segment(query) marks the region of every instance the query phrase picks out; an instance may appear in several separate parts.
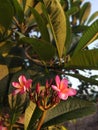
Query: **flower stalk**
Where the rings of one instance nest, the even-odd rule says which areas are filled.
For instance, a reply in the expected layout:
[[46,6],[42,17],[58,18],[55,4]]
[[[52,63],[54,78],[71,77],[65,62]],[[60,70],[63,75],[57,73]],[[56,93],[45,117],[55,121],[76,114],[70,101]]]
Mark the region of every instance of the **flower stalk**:
[[43,110],[42,116],[38,124],[37,130],[40,130],[42,125],[43,125],[44,119],[45,119],[47,110],[45,110],[44,112]]

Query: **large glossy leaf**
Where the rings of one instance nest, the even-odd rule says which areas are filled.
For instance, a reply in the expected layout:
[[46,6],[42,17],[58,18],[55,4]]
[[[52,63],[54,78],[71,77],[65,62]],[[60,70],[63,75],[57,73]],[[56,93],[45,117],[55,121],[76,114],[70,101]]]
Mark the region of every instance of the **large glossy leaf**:
[[92,43],[98,36],[98,20],[97,20],[89,27],[88,28],[83,34],[78,44],[75,49],[74,54],[84,48],[88,45]]
[[59,56],[60,57],[62,57],[63,52],[64,48],[64,46],[66,38],[66,25],[67,27],[66,22],[66,18],[61,5],[60,4],[58,0],[43,0],[44,3],[46,7],[48,14],[48,21],[50,25],[53,35],[54,38],[56,43],[57,49]]
[[79,16],[80,20],[79,18],[80,22],[80,24],[83,24],[87,19],[90,13],[91,7],[91,6],[90,2],[86,2],[82,7],[80,11]]
[[58,104],[55,108],[48,111],[47,114],[45,121],[43,125],[43,127],[46,127],[51,125],[55,125],[60,123],[64,123],[66,121],[82,117],[86,116],[93,113],[94,111],[95,113],[96,108],[95,110],[95,106],[92,102],[88,102],[88,101],[77,98],[69,98],[68,100],[60,102],[59,105]]
[[[32,121],[30,121],[33,115],[34,111],[36,107],[36,105],[32,102],[30,100],[30,103],[25,112],[25,119],[24,126],[25,130],[27,130],[27,126],[28,128],[33,125],[34,122],[30,123]],[[34,121],[34,120],[33,119],[33,121]],[[31,124],[31,125],[30,126],[30,124]]]
[[49,31],[48,33],[47,25],[44,21],[44,20],[40,14],[33,8],[31,8],[31,11],[33,14],[37,23],[41,33],[41,37],[46,41],[50,42]]
[[3,26],[7,29],[10,25],[12,21],[12,18],[14,14],[14,10],[12,5],[10,1],[8,0],[0,0],[0,26]]
[[67,68],[71,68],[75,69],[73,68],[82,69],[98,69],[98,49],[93,49],[95,50],[83,50],[79,52],[76,53],[76,55],[74,55],[71,59],[65,66]]
[[30,129],[36,130],[36,125],[41,116],[42,112],[38,107],[37,108],[35,104],[31,102],[27,109],[25,113],[25,130],[32,130]]
[[9,94],[8,97],[9,102],[10,106],[10,110],[9,111],[10,117],[9,122],[10,120],[10,125],[11,125],[15,124],[18,119],[23,112],[24,112],[25,108],[27,105],[27,103],[26,98],[27,98],[26,94],[19,95],[19,94],[14,96],[11,94]]
[[51,44],[45,41],[33,38],[29,38],[25,37],[20,40],[26,43],[31,44],[31,45],[33,49],[33,51],[35,51],[38,55],[41,60],[43,60],[47,61],[53,58],[55,54],[55,47]]

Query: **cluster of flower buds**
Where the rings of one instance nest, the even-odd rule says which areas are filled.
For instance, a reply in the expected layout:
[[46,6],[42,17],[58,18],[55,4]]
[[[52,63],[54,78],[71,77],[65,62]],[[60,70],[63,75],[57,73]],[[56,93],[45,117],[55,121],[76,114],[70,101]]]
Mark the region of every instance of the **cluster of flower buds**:
[[65,78],[61,80],[59,76],[57,75],[56,74],[55,81],[56,85],[52,85],[52,80],[48,81],[47,79],[45,87],[42,87],[38,82],[35,89],[32,93],[31,89],[32,81],[31,79],[25,79],[27,78],[23,75],[21,75],[18,80],[20,81],[18,82],[12,82],[12,85],[16,88],[13,93],[13,94],[17,94],[18,93],[22,94],[26,92],[28,92],[30,97],[30,101],[31,100],[35,103],[36,103],[39,108],[44,111],[54,107],[55,106],[61,101],[59,100],[67,100],[69,96],[73,96],[76,95],[77,91],[75,89],[71,88],[68,87],[68,80]]
[[52,79],[49,83],[47,79],[45,87],[40,87],[42,86],[38,83],[36,86],[36,89],[34,90],[32,94],[30,94],[30,99],[35,103],[36,103],[39,108],[43,111],[47,110],[54,107],[54,106],[60,102],[60,99],[55,91],[53,91],[51,85],[52,81]]

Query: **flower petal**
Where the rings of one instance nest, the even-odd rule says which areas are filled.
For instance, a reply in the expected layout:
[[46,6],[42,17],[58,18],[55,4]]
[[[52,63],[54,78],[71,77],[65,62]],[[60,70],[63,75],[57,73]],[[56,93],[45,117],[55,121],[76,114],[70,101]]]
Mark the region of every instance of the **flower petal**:
[[55,81],[58,88],[60,84],[60,77],[57,75],[56,74]]
[[68,96],[72,96],[76,95],[77,91],[75,89],[71,88],[69,88],[68,91]]
[[21,75],[18,80],[19,80],[19,82],[22,86],[25,85],[26,81],[27,81],[25,76],[23,75]]
[[60,83],[60,90],[64,89],[68,87],[68,80],[66,79],[62,79]]
[[68,95],[64,93],[59,92],[58,94],[59,98],[63,100],[67,100],[68,99]]
[[40,92],[40,85],[41,84],[37,83],[36,88],[36,93],[39,94]]
[[22,89],[20,92],[20,94],[22,94],[26,92],[26,89]]
[[21,88],[21,85],[17,82],[12,82],[12,85],[16,88]]
[[25,86],[28,88],[30,88],[31,84],[32,84],[32,80],[30,79],[29,79],[25,82]]
[[52,89],[58,92],[60,92],[60,90],[57,86],[53,85],[52,84]]
[[12,94],[12,95],[16,95],[16,94],[20,93],[21,89],[17,89],[13,91]]

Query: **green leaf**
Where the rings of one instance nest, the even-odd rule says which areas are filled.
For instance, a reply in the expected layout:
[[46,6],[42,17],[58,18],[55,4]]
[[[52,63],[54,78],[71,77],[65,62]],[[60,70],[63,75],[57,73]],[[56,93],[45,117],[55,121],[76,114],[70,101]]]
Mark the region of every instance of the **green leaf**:
[[67,24],[66,28],[67,32],[66,30],[66,37],[65,46],[66,50],[64,50],[68,52],[71,42],[72,35],[72,31],[71,27],[68,16],[67,15],[66,13],[66,20],[67,18],[66,23]]
[[[24,129],[27,130],[27,128],[31,127],[32,126],[34,122],[31,122],[31,119],[33,115],[34,111],[36,107],[36,105],[32,102],[30,100],[30,103],[25,112],[25,116]],[[35,121],[34,119],[33,121]]]
[[15,14],[15,16],[19,23],[21,24],[24,20],[24,14],[23,10],[21,6],[17,0],[14,0],[12,1],[14,6],[16,16]]
[[94,20],[94,19],[98,17],[98,11],[97,11],[93,13],[88,20],[87,24],[88,24]]
[[26,3],[28,0],[18,0],[18,2],[21,6],[24,11],[26,4]]
[[[40,2],[37,0],[26,0],[25,10],[24,11],[25,15],[28,16],[30,12],[30,7],[35,7],[37,4],[38,3]],[[24,0],[24,1],[25,1],[25,0]]]
[[79,10],[79,7],[78,7],[74,6],[76,7],[71,7],[71,9],[70,9],[66,12],[68,16],[76,14]]
[[53,58],[55,54],[55,47],[51,44],[45,41],[33,38],[32,38],[25,37],[21,39],[21,41],[29,44],[32,46],[34,52],[35,51],[36,52],[41,60],[43,60],[47,61]]
[[49,125],[48,130],[67,130],[64,126],[58,125],[56,126],[55,124],[54,126],[50,126]]
[[27,97],[26,93],[21,95],[19,94],[12,96],[14,95],[10,94],[8,95],[9,105],[10,103],[10,108],[9,113],[10,117],[9,121],[11,126],[12,125],[15,124],[18,119],[23,112],[24,112],[25,108],[27,105]]
[[91,7],[91,6],[90,2],[86,2],[82,7],[80,11],[79,16],[80,24],[83,24],[87,19],[90,13]]
[[83,34],[84,30],[85,32],[88,27],[89,26],[84,25],[76,25],[78,26],[73,26],[72,29],[73,33],[81,33],[82,32]]
[[43,128],[48,126],[53,125],[64,123],[66,121],[82,117],[86,116],[95,112],[96,108],[94,104],[91,102],[77,98],[69,98],[68,100],[60,102],[55,108],[51,109],[47,112],[47,115],[45,121],[43,125]]
[[70,1],[70,5],[73,7],[77,7],[80,8],[80,6],[82,3],[82,1],[80,0],[76,1],[68,0]]
[[93,49],[95,50],[83,50],[79,52],[76,53],[70,60],[66,65],[65,63],[65,68],[70,68],[77,69],[75,68],[80,69],[96,69],[97,71],[98,67],[98,49]]
[[47,29],[47,25],[44,21],[44,20],[40,14],[33,8],[31,8],[31,11],[33,14],[37,23],[41,33],[42,38],[46,41],[50,42],[50,40],[49,33]]
[[12,5],[10,1],[8,0],[0,0],[0,26],[4,26],[5,29],[7,29],[10,25],[12,21],[12,18],[14,14],[14,10]]
[[75,49],[74,54],[76,54],[76,52],[77,52],[84,48],[95,40],[97,39],[98,35],[98,20],[97,20],[89,27],[88,28],[83,34],[78,44]]
[[48,20],[50,27],[52,31],[53,36],[56,43],[57,50],[60,58],[62,57],[64,49],[64,46],[66,38],[66,25],[67,27],[66,22],[66,17],[63,10],[61,5],[60,4],[58,0],[43,0],[44,3],[48,13]]
[[[36,130],[36,126],[41,116],[42,112],[37,106],[36,108],[34,103],[30,103],[30,104],[26,111],[25,116],[25,130],[31,130],[33,128],[35,130]],[[27,120],[28,120],[28,121],[27,122]]]
[[3,57],[1,55],[0,58],[0,97],[4,97],[7,93],[8,88],[8,84],[9,76],[8,78],[9,73],[7,65],[6,65]]

